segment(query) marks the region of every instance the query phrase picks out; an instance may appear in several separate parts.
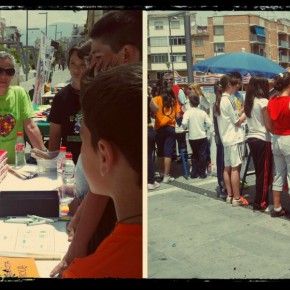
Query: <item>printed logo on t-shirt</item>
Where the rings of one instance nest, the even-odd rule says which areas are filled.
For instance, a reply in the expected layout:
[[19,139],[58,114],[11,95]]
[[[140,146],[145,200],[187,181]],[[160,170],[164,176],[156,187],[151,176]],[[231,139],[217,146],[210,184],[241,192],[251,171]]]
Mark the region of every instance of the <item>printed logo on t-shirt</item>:
[[0,136],[4,137],[8,136],[15,126],[16,122],[16,121],[13,115],[11,114],[7,114],[3,115],[0,115]]
[[78,113],[73,116],[70,116],[70,120],[71,122],[75,122],[74,126],[74,130],[73,128],[75,134],[79,134],[80,132],[81,122],[83,118],[83,116],[81,112]]

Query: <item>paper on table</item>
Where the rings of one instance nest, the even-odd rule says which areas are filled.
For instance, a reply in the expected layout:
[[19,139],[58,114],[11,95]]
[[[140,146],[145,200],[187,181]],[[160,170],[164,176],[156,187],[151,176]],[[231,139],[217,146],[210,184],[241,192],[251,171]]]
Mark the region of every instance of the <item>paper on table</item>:
[[[43,175],[26,180],[22,180],[19,178],[10,173],[8,173],[4,180],[1,182],[0,187],[0,191],[20,191],[18,190],[25,191],[36,191],[43,190],[47,191],[54,190],[58,188],[62,185],[62,181],[61,176],[56,175],[52,176],[47,175],[43,176]],[[38,170],[36,165],[33,169],[31,166],[24,170],[30,171],[34,171]]]
[[31,227],[27,227],[26,225],[12,224],[1,223],[0,240],[0,256],[17,257],[32,257],[36,259],[45,260],[60,260],[64,255],[68,247],[67,236],[65,232],[60,232],[55,229],[52,225],[42,225]]
[[36,264],[33,258],[18,258],[4,257],[0,257],[0,276],[3,277],[7,277],[28,278],[35,278],[39,277],[39,274],[37,269]]

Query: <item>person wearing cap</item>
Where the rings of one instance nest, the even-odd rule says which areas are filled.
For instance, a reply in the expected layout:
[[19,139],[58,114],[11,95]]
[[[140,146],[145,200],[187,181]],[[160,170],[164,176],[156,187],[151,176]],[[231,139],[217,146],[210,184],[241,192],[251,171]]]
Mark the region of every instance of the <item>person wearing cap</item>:
[[46,150],[43,141],[41,133],[38,127],[33,120],[34,113],[30,98],[24,89],[19,86],[12,86],[11,82],[15,74],[15,58],[9,53],[4,51],[0,51],[0,149],[8,151],[8,163],[13,164],[15,163],[15,147],[17,132],[24,131],[29,139],[32,146],[41,150]]

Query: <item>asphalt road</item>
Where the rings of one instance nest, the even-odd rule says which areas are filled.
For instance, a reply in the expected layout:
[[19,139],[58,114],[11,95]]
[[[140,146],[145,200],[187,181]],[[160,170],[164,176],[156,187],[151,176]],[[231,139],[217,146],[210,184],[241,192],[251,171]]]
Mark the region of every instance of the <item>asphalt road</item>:
[[[195,179],[187,180],[181,176],[181,164],[173,162],[173,174],[178,178],[171,184],[162,184],[160,188],[148,193],[148,278],[171,278],[228,279],[259,279],[290,278],[290,221],[284,218],[271,218],[269,214],[257,211],[253,211],[251,206],[245,207],[233,207],[216,197],[215,188],[217,184],[216,177],[209,177],[205,180]],[[255,176],[248,176],[247,181],[249,186],[244,193],[251,203],[253,197]],[[289,208],[290,203],[288,194],[283,193],[283,205]]]

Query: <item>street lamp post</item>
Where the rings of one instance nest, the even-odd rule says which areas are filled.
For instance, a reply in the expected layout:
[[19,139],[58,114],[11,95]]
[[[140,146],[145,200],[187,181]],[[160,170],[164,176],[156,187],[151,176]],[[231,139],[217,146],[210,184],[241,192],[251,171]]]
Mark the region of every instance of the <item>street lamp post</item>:
[[[185,36],[186,56],[187,71],[188,77],[188,82],[192,83],[194,81],[193,76],[193,71],[192,66],[193,68],[192,48],[191,33],[191,29],[190,16],[188,11],[184,11],[186,12],[181,12],[171,15],[168,16],[169,22],[169,26],[170,24],[170,19],[177,19],[177,17],[175,16],[182,15],[183,15],[184,25]],[[169,28],[169,34],[171,37],[171,32]],[[171,54],[172,52],[172,46],[171,48]]]
[[184,17],[184,25],[185,35],[186,53],[187,70],[188,76],[188,81],[189,83],[193,83],[194,79],[193,78],[193,65],[192,50],[191,31],[190,14],[189,16],[188,12],[185,12]]
[[46,21],[45,34],[47,37],[47,30],[48,16],[48,12],[42,12],[37,14],[45,14],[46,16]]
[[60,31],[56,33],[61,35],[60,38],[61,40],[62,36],[62,31]]
[[56,42],[57,32],[57,25],[50,25],[55,27],[55,40]]
[[41,30],[39,29],[41,28],[27,28],[26,35],[27,36],[26,39],[27,37],[26,42],[26,82],[28,79],[29,63],[29,58],[28,43],[28,35],[29,31]]

